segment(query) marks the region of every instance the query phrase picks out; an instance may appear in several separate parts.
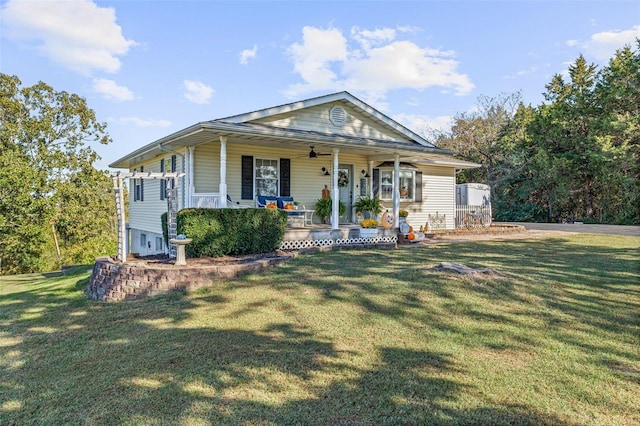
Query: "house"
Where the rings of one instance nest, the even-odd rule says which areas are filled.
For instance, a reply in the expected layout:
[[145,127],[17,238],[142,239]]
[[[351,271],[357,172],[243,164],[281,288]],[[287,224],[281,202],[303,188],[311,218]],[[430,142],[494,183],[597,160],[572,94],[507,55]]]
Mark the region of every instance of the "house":
[[[397,211],[402,208],[410,212],[408,222],[417,226],[425,224],[430,214],[442,216],[447,229],[454,229],[456,184],[456,170],[479,166],[453,157],[453,152],[435,146],[417,134],[347,92],[341,92],[219,119],[197,123],[142,147],[113,162],[110,167],[139,172],[183,172],[185,176],[176,182],[178,208],[201,207],[226,208],[228,200],[255,208],[258,196],[291,196],[310,211],[326,189],[331,192],[334,206],[341,200],[348,209],[341,218],[336,207],[329,222],[332,229],[357,220],[353,204],[360,196],[379,196],[388,210],[395,213],[397,227]],[[130,251],[146,255],[165,252],[160,217],[167,209],[165,180],[130,179],[129,222],[131,244]],[[320,218],[316,216],[313,221],[319,224]]]

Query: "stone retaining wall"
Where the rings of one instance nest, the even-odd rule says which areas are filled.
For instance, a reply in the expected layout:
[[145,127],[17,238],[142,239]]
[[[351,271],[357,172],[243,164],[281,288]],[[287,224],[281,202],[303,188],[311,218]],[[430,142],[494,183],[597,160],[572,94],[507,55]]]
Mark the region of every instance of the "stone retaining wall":
[[206,287],[218,282],[255,272],[259,272],[275,265],[281,264],[294,258],[299,253],[307,253],[318,251],[353,249],[378,249],[383,248],[392,249],[396,247],[395,243],[379,243],[308,248],[275,257],[251,260],[243,263],[205,266],[172,266],[156,267],[147,264],[123,263],[114,260],[108,257],[100,258],[96,260],[87,290],[87,294],[91,299],[107,302],[137,299],[175,291],[192,290],[202,287]]
[[191,290],[210,285],[223,280],[237,277],[248,273],[261,271],[271,266],[285,262],[291,259],[294,255],[263,259],[259,259],[244,263],[235,264],[189,267],[190,266],[155,267],[147,265],[125,264],[115,261],[110,258],[98,258],[94,266],[87,291],[90,298],[106,302],[127,300],[167,293],[172,291]]

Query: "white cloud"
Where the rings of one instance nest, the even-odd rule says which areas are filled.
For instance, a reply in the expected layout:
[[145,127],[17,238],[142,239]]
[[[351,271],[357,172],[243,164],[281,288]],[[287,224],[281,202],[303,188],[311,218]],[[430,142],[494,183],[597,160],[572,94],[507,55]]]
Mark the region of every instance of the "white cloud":
[[441,116],[433,117],[425,115],[418,115],[401,113],[393,116],[393,119],[416,133],[425,137],[429,140],[434,139],[436,133],[450,130],[453,120],[452,116]]
[[364,92],[367,98],[378,99],[384,98],[388,91],[401,88],[424,89],[436,86],[452,89],[459,95],[467,94],[475,87],[468,76],[457,71],[458,63],[455,59],[455,52],[420,46],[411,41],[398,39],[398,32],[403,34],[417,31],[404,29],[383,28],[368,30],[355,27],[351,29],[349,41],[340,30],[333,28],[325,29],[306,26],[302,32],[302,40],[289,46],[288,52],[294,64],[294,69],[304,81],[288,88],[287,95],[294,97],[318,90],[348,90]]
[[586,55],[592,56],[599,60],[608,60],[614,56],[616,50],[623,48],[626,45],[630,45],[633,49],[635,46],[635,39],[640,37],[640,25],[636,25],[630,29],[624,30],[619,30],[605,31],[593,34],[588,40],[582,42],[578,42],[574,40],[570,40],[566,43],[570,46],[577,46],[581,48]]
[[120,69],[121,63],[118,57],[127,53],[130,47],[136,45],[135,41],[126,39],[122,34],[121,28],[116,22],[116,14],[113,8],[100,7],[89,0],[47,1],[31,1],[9,0],[1,8],[3,35],[9,39],[20,42],[27,47],[33,48],[54,62],[64,67],[83,74],[90,74],[95,70],[113,73]]
[[247,65],[250,58],[251,59],[252,59],[256,57],[258,47],[254,44],[253,48],[252,49],[248,49],[242,50],[239,56],[239,63],[242,65]]
[[183,83],[185,90],[184,97],[188,100],[193,103],[200,104],[208,104],[214,92],[213,88],[201,82],[197,81],[188,80],[184,80]]
[[108,121],[114,121],[124,125],[128,124],[132,124],[139,127],[168,127],[172,125],[172,122],[167,120],[153,120],[143,119],[136,117],[121,117],[116,119],[111,119]]
[[126,87],[122,86],[118,86],[113,80],[103,79],[93,79],[93,90],[101,94],[107,99],[111,99],[119,101],[129,101],[134,99],[134,94]]
[[335,29],[324,30],[313,27],[305,26],[303,30],[303,43],[295,43],[289,47],[288,52],[293,59],[295,71],[300,74],[305,83],[290,86],[289,94],[293,96],[302,93],[326,89],[338,89],[342,86],[337,79],[337,75],[331,68],[332,62],[347,61],[347,41],[339,30]]

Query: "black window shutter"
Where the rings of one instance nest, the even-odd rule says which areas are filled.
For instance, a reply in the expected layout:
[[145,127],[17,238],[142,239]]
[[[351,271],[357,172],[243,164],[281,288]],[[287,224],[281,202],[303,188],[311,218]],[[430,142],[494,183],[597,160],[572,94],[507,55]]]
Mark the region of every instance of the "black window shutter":
[[414,200],[417,202],[422,202],[422,172],[420,171],[416,171],[415,174],[415,185]]
[[[164,200],[166,195],[166,180],[167,179],[163,178],[160,181],[160,200]],[[166,171],[165,168],[165,160],[161,158],[160,163],[160,172],[163,173]]]
[[[171,158],[171,172],[174,173],[176,172],[177,167],[176,165],[177,163],[176,159],[176,155],[172,155]],[[176,182],[176,178],[172,178],[170,182],[171,182],[171,189],[174,189],[175,187]]]
[[290,172],[290,159],[280,158],[280,196],[290,196],[291,189],[290,188],[290,179],[291,181]]
[[[143,182],[144,184],[144,179],[140,179],[140,198],[139,196],[140,201],[144,201],[144,189]],[[144,172],[144,166],[141,166],[140,168],[140,172]]]
[[[132,190],[133,196],[133,198],[134,202],[139,200],[139,191],[138,180],[139,179],[135,178],[133,180],[132,178],[133,192]],[[136,167],[135,169],[134,167],[133,172],[136,173],[137,171]]]
[[379,169],[375,168],[373,170],[373,177],[372,181],[373,185],[372,184],[374,198],[379,196]]
[[241,163],[242,170],[241,175],[241,199],[245,200],[249,200],[253,199],[254,192],[253,187],[253,156],[242,156]]

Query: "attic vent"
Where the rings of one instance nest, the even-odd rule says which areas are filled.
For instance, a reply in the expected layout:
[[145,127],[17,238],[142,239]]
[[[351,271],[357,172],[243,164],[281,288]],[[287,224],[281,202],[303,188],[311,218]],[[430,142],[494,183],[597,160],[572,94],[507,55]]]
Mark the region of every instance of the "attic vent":
[[343,126],[347,120],[347,114],[344,108],[340,106],[336,105],[330,109],[329,114],[330,120],[333,125],[339,127]]

